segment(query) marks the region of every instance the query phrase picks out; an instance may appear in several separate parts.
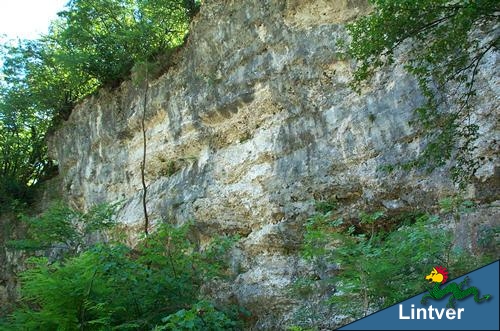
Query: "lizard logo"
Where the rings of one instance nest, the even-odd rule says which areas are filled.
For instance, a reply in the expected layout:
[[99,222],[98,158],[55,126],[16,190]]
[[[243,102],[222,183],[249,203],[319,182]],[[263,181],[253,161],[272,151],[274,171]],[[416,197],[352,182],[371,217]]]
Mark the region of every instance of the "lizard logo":
[[425,276],[425,280],[428,280],[430,284],[434,283],[434,286],[429,286],[428,289],[429,293],[424,295],[421,300],[421,303],[425,305],[428,298],[439,300],[451,293],[452,293],[446,306],[448,308],[455,308],[455,300],[462,300],[471,295],[475,296],[473,300],[477,303],[490,299],[491,295],[487,294],[480,298],[479,295],[479,290],[473,286],[464,290],[462,287],[470,280],[468,276],[461,282],[457,285],[456,283],[451,283],[441,289],[440,285],[445,283],[449,277],[446,268],[439,266],[434,267],[429,275]]

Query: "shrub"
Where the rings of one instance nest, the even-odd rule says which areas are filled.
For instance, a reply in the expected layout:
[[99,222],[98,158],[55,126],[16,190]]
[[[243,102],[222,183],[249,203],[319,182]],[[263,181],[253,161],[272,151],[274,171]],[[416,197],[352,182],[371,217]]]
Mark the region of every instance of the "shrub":
[[[106,330],[117,329],[147,330],[157,326],[162,330],[171,328],[197,329],[201,325],[209,329],[229,329],[237,324],[229,316],[201,298],[200,289],[203,284],[217,278],[229,276],[225,262],[226,254],[234,242],[232,238],[225,237],[214,240],[205,250],[198,250],[196,241],[190,240],[190,224],[177,227],[163,223],[156,232],[142,239],[135,249],[118,242],[102,243],[83,247],[82,252],[74,251],[53,262],[44,257],[33,257],[28,260],[29,268],[21,274],[21,297],[19,308],[8,318],[3,327],[9,330]],[[38,243],[48,244],[65,240],[79,241],[80,232],[75,227],[74,216],[84,221],[84,229],[89,231],[111,226],[111,222],[101,222],[110,216],[108,209],[101,207],[87,214],[80,214],[58,205],[36,221],[31,220],[32,228],[41,231],[33,240]]]

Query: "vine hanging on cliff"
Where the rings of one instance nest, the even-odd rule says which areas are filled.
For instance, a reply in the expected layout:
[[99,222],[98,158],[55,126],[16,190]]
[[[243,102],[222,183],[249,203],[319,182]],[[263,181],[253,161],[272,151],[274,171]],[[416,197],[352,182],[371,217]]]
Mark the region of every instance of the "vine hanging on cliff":
[[143,113],[141,121],[141,126],[143,137],[143,156],[141,166],[141,180],[143,188],[143,197],[142,202],[145,220],[144,225],[144,232],[147,236],[149,232],[149,217],[147,209],[147,186],[145,180],[145,169],[147,153],[147,139],[146,132],[145,123],[147,104],[147,96],[149,84],[148,79],[148,75],[147,64],[146,67],[146,72],[145,87],[143,103]]
[[145,175],[145,168],[147,157],[147,132],[145,124],[146,119],[147,103],[147,98],[149,87],[149,63],[145,62],[140,62],[135,65],[133,69],[133,81],[137,84],[144,85],[144,93],[142,103],[142,107],[141,128],[143,140],[143,149],[142,158],[140,166],[141,182],[143,191],[142,198],[142,204],[144,216],[144,228],[143,230],[146,237],[149,233],[149,216],[147,208],[147,187]]

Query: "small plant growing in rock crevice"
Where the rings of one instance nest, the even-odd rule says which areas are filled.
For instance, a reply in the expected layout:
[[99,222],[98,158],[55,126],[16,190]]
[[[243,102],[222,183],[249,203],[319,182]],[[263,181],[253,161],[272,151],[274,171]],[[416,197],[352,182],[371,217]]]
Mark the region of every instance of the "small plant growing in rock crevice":
[[160,175],[164,176],[169,177],[173,175],[178,171],[180,170],[180,168],[178,164],[173,160],[168,160],[162,169],[160,171]]

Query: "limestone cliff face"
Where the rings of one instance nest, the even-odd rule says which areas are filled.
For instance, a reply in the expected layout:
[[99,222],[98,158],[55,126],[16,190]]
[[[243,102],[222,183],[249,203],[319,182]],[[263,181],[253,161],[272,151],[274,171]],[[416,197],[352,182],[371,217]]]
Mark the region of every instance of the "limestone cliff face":
[[[221,285],[219,297],[237,301],[255,314],[257,329],[284,327],[302,303],[286,294],[288,286],[300,274],[314,272],[300,260],[296,251],[300,241],[303,220],[313,211],[313,201],[335,197],[344,207],[346,215],[356,217],[361,210],[384,209],[389,213],[416,208],[431,209],[438,197],[454,193],[455,189],[443,170],[430,174],[396,171],[389,174],[379,171],[380,166],[407,160],[420,152],[423,142],[409,125],[413,109],[423,101],[414,82],[399,66],[376,77],[375,84],[358,95],[347,87],[353,64],[339,59],[336,41],[344,34],[343,23],[367,11],[367,4],[362,0],[214,1],[205,2],[192,27],[187,45],[176,55],[175,62],[163,76],[149,84],[146,112],[148,208],[154,221],[167,220],[182,222],[193,219],[203,241],[216,234],[240,234],[243,239],[234,253],[233,264],[239,275],[233,284]],[[63,194],[72,205],[84,209],[98,202],[125,200],[119,219],[132,228],[142,228],[143,218],[141,200],[142,192],[140,171],[143,149],[141,125],[144,90],[125,82],[119,89],[89,98],[76,107],[68,120],[49,140],[52,157],[59,160]],[[492,54],[483,64],[491,75],[479,78],[479,101],[475,118],[481,126],[478,154],[482,162],[475,185],[469,188],[472,198],[498,200],[498,96],[500,91],[498,54]],[[500,217],[492,211],[487,214],[479,212],[473,222]],[[335,326],[336,320],[334,315],[321,321],[325,326]]]

